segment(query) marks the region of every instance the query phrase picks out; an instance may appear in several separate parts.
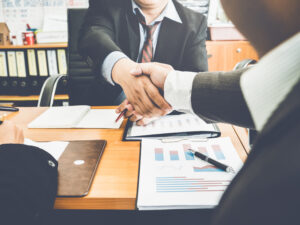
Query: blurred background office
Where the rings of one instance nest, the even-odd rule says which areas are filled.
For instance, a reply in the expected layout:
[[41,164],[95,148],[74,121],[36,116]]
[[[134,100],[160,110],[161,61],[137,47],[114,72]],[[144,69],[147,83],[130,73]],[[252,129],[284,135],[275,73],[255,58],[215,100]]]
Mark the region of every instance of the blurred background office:
[[[46,106],[50,104],[59,105],[73,105],[80,104],[99,105],[95,98],[94,90],[102,83],[95,76],[91,67],[78,53],[77,49],[78,33],[86,11],[89,5],[88,0],[0,0],[0,103],[18,106],[36,106],[44,83],[49,77],[55,77],[50,88],[57,85],[53,99],[44,99],[38,104]],[[257,54],[244,37],[238,32],[227,18],[218,0],[177,0],[183,5],[208,17],[207,41],[206,41],[209,71],[225,71],[232,70],[235,64],[245,58],[257,59]]]

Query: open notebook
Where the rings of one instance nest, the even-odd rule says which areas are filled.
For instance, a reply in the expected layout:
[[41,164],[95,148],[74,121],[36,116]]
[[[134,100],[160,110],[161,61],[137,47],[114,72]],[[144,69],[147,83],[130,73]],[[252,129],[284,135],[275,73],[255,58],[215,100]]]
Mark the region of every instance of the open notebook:
[[116,124],[115,120],[118,115],[116,114],[114,109],[93,109],[89,106],[69,106],[65,107],[52,107],[50,108],[39,116],[28,125],[28,128],[107,128],[116,129],[120,128],[122,123],[123,119],[122,117]]

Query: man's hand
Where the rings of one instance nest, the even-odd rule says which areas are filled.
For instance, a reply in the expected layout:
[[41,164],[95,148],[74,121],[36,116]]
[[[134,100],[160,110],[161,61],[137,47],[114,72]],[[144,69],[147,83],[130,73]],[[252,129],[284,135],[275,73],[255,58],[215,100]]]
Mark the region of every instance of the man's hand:
[[140,126],[146,125],[156,119],[156,117],[149,118],[145,118],[136,112],[133,107],[129,102],[127,99],[125,99],[120,106],[116,109],[116,113],[120,113],[124,110],[127,109],[127,111],[124,116],[126,117],[124,118],[129,118],[130,121],[135,122],[136,122],[137,125]]
[[0,144],[22,144],[24,143],[24,139],[23,130],[14,125],[13,123],[9,121],[5,121],[1,126],[0,124]]
[[138,68],[138,64],[127,58],[123,58],[117,62],[113,68],[112,72],[112,76],[113,80],[121,86],[128,100],[134,109],[137,115],[143,115],[143,117],[155,117],[164,115],[171,111],[171,107],[169,105],[160,94],[157,88],[153,84],[147,76],[132,76],[131,71]]
[[167,77],[168,73],[174,70],[170,65],[159,63],[153,62],[155,63],[142,63],[137,65],[136,69],[131,71],[131,74],[135,76],[140,76],[141,74],[148,75],[155,86],[162,90],[164,90],[164,84]]

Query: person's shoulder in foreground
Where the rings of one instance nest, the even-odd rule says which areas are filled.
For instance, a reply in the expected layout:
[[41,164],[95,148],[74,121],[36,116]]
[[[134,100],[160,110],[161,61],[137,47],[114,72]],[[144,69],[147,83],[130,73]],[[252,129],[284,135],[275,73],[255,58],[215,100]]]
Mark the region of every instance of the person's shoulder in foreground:
[[216,211],[213,224],[217,225],[242,224],[270,224],[274,225],[285,224],[299,224],[299,215],[300,197],[299,193],[300,185],[300,166],[299,162],[300,154],[300,141],[299,137],[300,129],[300,66],[299,62],[300,58],[300,33],[299,33],[263,57],[257,65],[252,69],[243,74],[241,81],[242,89],[257,130],[259,131],[259,135],[245,164],[225,193]]
[[[175,71],[157,66],[141,65],[134,75],[148,74],[155,85],[164,90],[166,99],[170,104],[215,121],[251,126],[258,130],[259,134],[244,165],[225,192],[213,216],[213,225],[237,225],[270,224],[274,225],[289,224],[299,224],[300,190],[300,141],[299,137],[300,129],[300,32],[300,2],[296,0],[290,0],[288,6],[285,1],[262,0],[222,0],[223,6],[227,14],[239,30],[244,34],[257,50],[261,58],[259,62],[251,69],[224,73],[225,72],[191,74],[191,78],[186,86],[181,88],[183,72]],[[204,105],[204,99],[210,99]],[[179,87],[172,90],[168,87]],[[183,98],[179,96],[187,96]]]
[[44,151],[35,147],[22,144],[24,141],[22,130],[11,123],[6,121],[0,127],[0,174],[1,178],[0,185],[0,223],[7,225],[16,225],[23,224],[38,225],[43,224],[44,219],[50,214],[53,208],[55,198],[57,190],[57,169],[58,163],[53,157]]

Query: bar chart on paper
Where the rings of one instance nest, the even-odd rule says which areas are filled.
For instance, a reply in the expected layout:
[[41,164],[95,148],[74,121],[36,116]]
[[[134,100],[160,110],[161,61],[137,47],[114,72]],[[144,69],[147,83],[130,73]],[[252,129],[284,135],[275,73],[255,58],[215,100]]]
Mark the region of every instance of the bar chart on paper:
[[228,185],[230,181],[231,180],[208,180],[201,178],[176,177],[156,177],[156,192],[160,193],[173,192],[208,192],[213,191],[217,192],[221,191],[223,192]]
[[219,138],[217,139],[211,139],[207,142],[184,141],[164,143],[159,140],[154,140],[146,139],[142,141],[141,160],[139,188],[138,205],[138,209],[160,209],[183,208],[207,208],[214,207],[218,202],[220,197],[230,183],[234,175],[223,171],[208,163],[194,157],[194,154],[188,150],[193,149],[232,167],[238,172],[243,163],[237,154],[229,138]]

